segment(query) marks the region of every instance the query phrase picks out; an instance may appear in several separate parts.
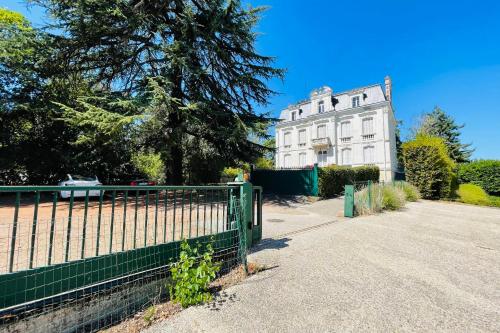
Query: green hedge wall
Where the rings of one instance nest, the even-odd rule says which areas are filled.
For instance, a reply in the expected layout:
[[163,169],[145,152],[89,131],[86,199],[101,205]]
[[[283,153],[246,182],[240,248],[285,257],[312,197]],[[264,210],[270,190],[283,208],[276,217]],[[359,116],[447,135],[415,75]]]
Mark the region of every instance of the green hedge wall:
[[379,168],[376,166],[346,167],[333,165],[319,169],[319,195],[324,198],[331,198],[340,195],[344,190],[344,185],[355,182],[372,180],[373,181],[378,181],[380,173]]
[[460,183],[472,183],[481,187],[487,192],[491,194],[500,194],[500,160],[479,160],[473,162],[459,165],[458,170],[458,179]]
[[452,196],[455,191],[455,187],[457,186],[456,177],[453,172],[455,166],[453,161],[449,157],[445,143],[441,138],[419,135],[415,140],[407,142],[403,144],[403,154],[405,169],[406,180],[418,188],[423,198],[430,199],[435,199],[444,198]]

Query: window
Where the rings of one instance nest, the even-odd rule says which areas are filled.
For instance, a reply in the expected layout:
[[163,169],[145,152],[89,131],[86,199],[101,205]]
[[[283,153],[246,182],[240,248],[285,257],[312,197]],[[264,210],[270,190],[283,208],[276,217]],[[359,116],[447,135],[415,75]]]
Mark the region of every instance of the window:
[[300,153],[299,156],[299,166],[302,167],[306,166],[306,153]]
[[296,112],[292,112],[291,115],[291,121],[295,121],[296,119]]
[[374,147],[372,146],[366,146],[365,148],[364,146],[363,153],[364,163],[369,164],[374,163],[375,161]]
[[342,152],[342,164],[345,165],[350,165],[352,163],[351,160],[351,149],[343,149]]
[[299,142],[299,146],[303,147],[304,146],[306,145],[306,130],[304,129],[305,130],[300,130],[299,132],[299,136],[298,140]]
[[353,108],[358,107],[359,107],[360,103],[360,97],[358,96],[354,96],[356,97],[352,97],[352,106]]
[[290,132],[286,132],[285,134],[284,132],[284,146],[286,147],[290,147],[291,145],[291,134]]
[[317,138],[326,138],[326,125],[318,125],[317,128]]
[[285,168],[289,167],[287,168],[291,167],[291,155],[289,154],[285,155],[284,156],[284,161],[283,165]]
[[341,125],[341,136],[342,138],[351,137],[351,123],[349,122],[342,122]]
[[366,135],[373,134],[373,118],[364,118],[362,121],[362,131],[363,135]]
[[318,102],[318,113],[323,113],[324,111],[324,100],[323,102],[322,100]]
[[318,151],[317,156],[317,162],[319,166],[326,166],[327,164],[327,151],[325,150],[321,151]]

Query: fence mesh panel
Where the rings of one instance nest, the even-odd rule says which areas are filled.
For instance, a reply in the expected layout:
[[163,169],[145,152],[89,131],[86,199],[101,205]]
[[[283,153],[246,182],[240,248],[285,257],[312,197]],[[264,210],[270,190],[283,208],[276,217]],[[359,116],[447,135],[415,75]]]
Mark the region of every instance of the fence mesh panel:
[[214,260],[222,263],[221,274],[241,264],[246,255],[246,245],[242,236],[241,209],[238,187],[222,186],[180,187],[112,188],[98,191],[86,189],[73,189],[66,200],[60,200],[61,191],[44,190],[0,191],[0,330],[26,332],[96,331],[107,327],[167,297],[167,284],[170,264],[177,260],[180,250],[180,241],[185,238],[192,244],[204,246],[211,242],[215,250]]

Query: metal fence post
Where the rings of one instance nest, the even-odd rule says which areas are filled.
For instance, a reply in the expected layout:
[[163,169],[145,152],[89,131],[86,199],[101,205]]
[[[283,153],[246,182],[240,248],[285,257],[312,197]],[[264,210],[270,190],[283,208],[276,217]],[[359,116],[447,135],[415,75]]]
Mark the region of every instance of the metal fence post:
[[344,216],[347,217],[353,217],[354,215],[354,185],[345,185],[344,206]]
[[319,180],[318,168],[318,164],[316,163],[315,162],[313,169],[313,181],[312,196],[318,196],[319,192],[319,188],[318,184]]

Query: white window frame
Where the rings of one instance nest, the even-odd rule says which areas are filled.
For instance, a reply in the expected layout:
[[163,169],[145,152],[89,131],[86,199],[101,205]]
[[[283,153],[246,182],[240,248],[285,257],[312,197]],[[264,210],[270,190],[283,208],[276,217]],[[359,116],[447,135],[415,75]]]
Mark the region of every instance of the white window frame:
[[[375,147],[372,145],[367,146],[363,147],[363,160],[365,164],[374,164],[375,162]],[[368,157],[367,151],[371,151],[370,152]]]
[[[307,142],[307,137],[306,130],[304,129],[300,130],[299,129],[298,135],[298,139],[299,147],[303,147],[306,146]],[[303,137],[301,137],[301,135],[303,132]]]
[[320,100],[318,103],[318,113],[324,113],[325,109],[325,105],[323,100]]
[[352,108],[355,108],[360,106],[360,96],[358,95],[359,96],[354,96],[351,98]]
[[328,150],[321,150],[317,152],[317,160],[318,166],[323,167],[327,165]]
[[[362,135],[369,135],[374,134],[374,118],[372,117],[366,117],[362,119]],[[367,128],[368,126],[364,124],[369,123],[367,122],[371,122],[371,125],[369,129]]]
[[[342,165],[352,165],[352,150],[349,148],[344,148],[346,149],[342,149],[342,155],[341,153],[342,159]],[[346,152],[348,152],[348,157],[349,157],[346,162]]]
[[288,132],[284,132],[283,141],[284,147],[287,148],[291,147],[291,133],[289,130]]
[[305,153],[299,153],[299,166],[302,167],[306,166],[307,162],[307,154]]
[[296,115],[297,115],[296,111],[292,111],[294,112],[291,112],[291,121],[295,121],[297,119]]
[[[318,124],[316,130],[317,128],[317,138],[319,139],[328,137],[327,136],[327,128],[326,124]],[[320,136],[320,128],[324,128],[324,135],[322,136]]]
[[291,163],[292,155],[290,154],[285,154],[283,158],[283,167],[285,168],[289,168],[291,167]]
[[[352,130],[351,122],[349,121],[343,121],[345,122],[341,122],[341,138],[348,138],[352,136],[351,132]],[[347,129],[345,129],[346,126]],[[345,127],[344,126],[345,124]]]

